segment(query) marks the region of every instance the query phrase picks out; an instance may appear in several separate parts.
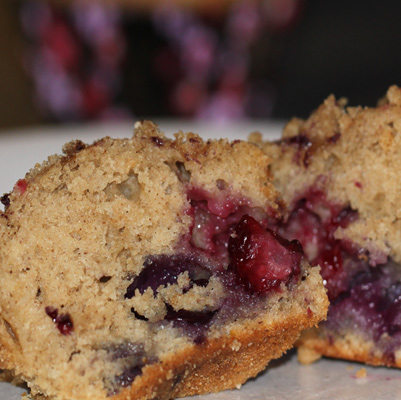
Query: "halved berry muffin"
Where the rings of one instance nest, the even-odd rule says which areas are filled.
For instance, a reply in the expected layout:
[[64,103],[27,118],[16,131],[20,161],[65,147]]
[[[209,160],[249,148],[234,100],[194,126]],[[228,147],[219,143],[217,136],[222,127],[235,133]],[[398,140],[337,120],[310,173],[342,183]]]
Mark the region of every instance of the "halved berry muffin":
[[319,270],[308,265],[298,242],[285,240],[267,228],[281,214],[281,206],[268,174],[268,157],[254,145],[240,141],[203,141],[198,135],[178,133],[175,140],[168,139],[150,122],[138,123],[132,139],[102,139],[90,146],[76,140],[64,147],[65,156],[52,156],[43,165],[38,165],[16,184],[13,191],[2,198],[5,210],[0,219],[0,317],[0,365],[28,382],[33,394],[42,393],[55,399],[167,399],[222,390],[239,386],[292,346],[302,330],[316,324],[326,316],[328,303]]
[[263,148],[273,159],[271,170],[274,176],[274,183],[290,207],[284,219],[274,229],[289,240],[299,239],[311,265],[319,264],[331,304],[327,320],[303,335],[300,341],[299,359],[304,362],[312,361],[322,355],[359,361],[371,364],[401,367],[401,142],[401,89],[393,85],[388,91],[386,98],[375,108],[345,107],[346,101],[329,97],[306,121],[294,119],[287,124],[282,139],[275,143],[263,143]]

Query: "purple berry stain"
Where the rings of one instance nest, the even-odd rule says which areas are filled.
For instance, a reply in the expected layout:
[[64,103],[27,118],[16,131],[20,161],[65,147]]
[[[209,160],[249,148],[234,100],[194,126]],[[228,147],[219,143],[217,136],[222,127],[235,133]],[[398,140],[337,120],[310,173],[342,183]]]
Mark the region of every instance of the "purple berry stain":
[[[146,257],[142,270],[129,285],[125,294],[125,299],[131,299],[138,292],[142,295],[148,288],[152,289],[156,298],[160,287],[176,284],[180,274],[188,271],[189,281],[188,287],[183,288],[183,294],[195,286],[207,286],[212,276],[218,277],[226,290],[225,296],[211,309],[193,311],[184,309],[176,310],[166,302],[166,314],[162,323],[171,322],[174,327],[181,329],[199,345],[207,340],[206,331],[217,321],[246,317],[249,310],[243,304],[252,304],[262,297],[278,291],[282,283],[287,284],[298,277],[300,272],[300,264],[303,257],[302,248],[299,242],[283,239],[274,231],[267,229],[269,218],[267,212],[260,207],[253,207],[248,199],[234,195],[220,182],[216,182],[221,195],[217,197],[200,188],[189,187],[187,192],[191,206],[187,213],[193,217],[193,224],[189,234],[183,238],[175,253],[171,254],[150,255]],[[132,309],[133,316],[137,319],[146,321],[145,317]]]
[[164,142],[163,138],[156,136],[152,136],[151,139],[152,141],[156,146],[160,147],[164,146],[165,143]]
[[156,362],[157,358],[146,353],[144,349],[144,345],[140,343],[128,342],[110,345],[104,348],[109,354],[111,362],[120,363],[124,365],[122,373],[114,377],[110,382],[111,390],[109,390],[109,396],[117,394],[123,388],[131,386],[136,377],[142,374],[143,367]]
[[329,201],[323,192],[313,187],[305,192],[301,199],[296,202],[287,220],[272,228],[288,239],[298,239],[301,243],[309,262],[313,265],[319,264],[331,304],[330,304],[327,321],[321,324],[322,329],[327,332],[329,338],[333,331],[340,335],[352,327],[375,342],[377,348],[382,350],[386,365],[392,366],[395,362],[394,352],[401,343],[401,272],[398,264],[382,255],[372,254],[348,241],[336,239],[335,233],[338,228],[345,228],[358,218],[357,212],[348,207]]
[[289,240],[299,240],[311,265],[320,265],[321,269],[321,273],[328,291],[328,296],[331,301],[337,298],[343,291],[347,290],[348,284],[343,266],[346,259],[355,258],[359,268],[358,254],[352,254],[349,252],[356,252],[344,241],[336,240],[335,233],[338,228],[345,228],[351,223],[357,219],[357,213],[351,209],[328,201],[324,193],[316,188],[310,188],[301,199],[297,201],[286,222],[272,228],[281,235]]
[[58,309],[50,306],[47,306],[45,309],[46,314],[49,316],[56,325],[61,334],[66,336],[70,335],[73,331],[73,322],[71,317],[68,313],[66,314],[60,314],[58,313]]
[[202,265],[195,255],[189,254],[176,254],[174,255],[168,255],[150,256],[146,258],[143,269],[140,273],[129,286],[125,295],[125,298],[131,299],[135,294],[137,288],[142,295],[147,288],[151,288],[156,295],[157,290],[159,286],[166,286],[169,284],[175,284],[179,275],[187,270],[189,273],[189,277],[191,281],[191,285],[195,284],[199,286],[206,286],[212,273],[207,268]]
[[288,282],[292,275],[299,274],[300,270],[299,266],[303,257],[302,246],[296,241],[290,242],[281,238],[271,230],[262,228],[258,222],[253,218],[247,215],[241,219],[235,229],[235,235],[231,236],[228,245],[231,260],[230,267],[235,270],[239,279],[246,287],[248,291],[264,294],[279,287],[282,282]]

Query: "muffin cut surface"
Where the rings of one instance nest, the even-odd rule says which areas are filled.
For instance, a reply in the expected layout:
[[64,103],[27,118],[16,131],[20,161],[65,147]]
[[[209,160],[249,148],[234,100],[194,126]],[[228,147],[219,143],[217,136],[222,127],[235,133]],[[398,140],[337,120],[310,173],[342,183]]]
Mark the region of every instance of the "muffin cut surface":
[[246,142],[204,141],[194,134],[179,134],[174,141],[163,136],[152,123],[146,122],[136,125],[136,134],[131,140],[103,139],[89,147],[78,141],[66,145],[64,157],[52,156],[48,162],[36,167],[15,185],[13,192],[1,198],[5,207],[0,226],[0,270],[3,284],[0,290],[1,322],[0,326],[1,366],[26,380],[34,392],[58,399],[114,398],[123,399],[167,399],[237,387],[264,368],[270,359],[276,358],[290,347],[301,331],[324,318],[327,301],[318,269],[308,266],[297,243],[286,241],[267,229],[268,222],[280,215],[278,196],[268,178],[268,158],[256,147]]
[[294,119],[287,124],[280,142],[262,144],[265,151],[273,158],[272,169],[276,186],[290,206],[287,216],[275,229],[288,239],[298,239],[302,244],[309,262],[313,265],[319,264],[331,304],[329,308],[328,319],[301,337],[299,355],[305,363],[321,355],[359,361],[371,364],[401,367],[401,230],[400,222],[401,202],[401,90],[395,85],[388,90],[386,99],[377,108],[345,107],[345,100],[337,101],[332,95],[305,121]]

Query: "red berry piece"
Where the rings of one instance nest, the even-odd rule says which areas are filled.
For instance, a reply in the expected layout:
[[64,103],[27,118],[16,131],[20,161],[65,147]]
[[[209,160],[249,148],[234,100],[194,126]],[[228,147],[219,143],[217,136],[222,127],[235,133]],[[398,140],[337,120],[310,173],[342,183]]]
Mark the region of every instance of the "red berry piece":
[[[331,301],[335,300],[341,293],[347,290],[352,273],[360,269],[360,260],[356,251],[344,241],[336,239],[335,234],[338,228],[345,228],[359,217],[357,212],[348,207],[343,208],[342,205],[329,201],[321,190],[311,187],[295,205],[286,222],[275,228],[282,235],[288,239],[296,239],[301,242],[306,256],[311,265],[320,265],[323,278]],[[343,270],[346,263],[348,271]]]
[[72,333],[73,329],[73,323],[71,318],[69,314],[60,314],[58,313],[58,309],[50,306],[49,306],[45,308],[45,310],[46,314],[51,318],[56,325],[61,334],[65,335],[66,336]]
[[25,179],[21,179],[19,180],[18,180],[16,184],[15,184],[13,189],[16,194],[19,195],[23,195],[26,190],[28,185]]
[[302,249],[298,242],[290,242],[280,237],[270,230],[264,230],[256,220],[248,215],[241,219],[229,241],[229,251],[231,259],[230,266],[237,274],[240,280],[247,288],[251,292],[256,292],[262,294],[266,293],[280,286],[282,282],[287,283],[291,277],[299,272],[299,265],[303,256]]

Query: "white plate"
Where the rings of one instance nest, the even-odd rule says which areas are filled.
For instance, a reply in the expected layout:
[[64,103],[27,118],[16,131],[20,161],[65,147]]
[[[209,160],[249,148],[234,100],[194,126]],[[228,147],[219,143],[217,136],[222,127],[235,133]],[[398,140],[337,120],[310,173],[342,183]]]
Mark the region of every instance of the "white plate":
[[[297,362],[295,354],[291,354],[278,361],[271,363],[267,370],[254,379],[246,383],[240,390],[228,391],[195,398],[201,400],[310,400],[314,399],[347,400],[359,399],[368,400],[388,400],[401,399],[401,371],[393,369],[366,367],[359,364],[330,360],[321,360],[310,366],[300,366]],[[128,137],[132,135],[133,123],[115,125],[96,125],[38,128],[0,132],[0,194],[10,191],[17,180],[24,177],[25,173],[38,162],[42,162],[48,155],[61,152],[62,144],[73,139],[79,139],[89,143],[105,135],[116,137]],[[224,137],[231,139],[246,139],[251,131],[260,131],[266,139],[278,138],[283,124],[262,121],[225,124],[218,125],[198,122],[180,121],[162,121],[158,123],[161,129],[170,135],[179,129],[196,132],[207,138]],[[0,400],[18,400],[25,390],[6,383],[0,383]],[[357,378],[356,374],[362,368],[366,368],[366,377]]]

